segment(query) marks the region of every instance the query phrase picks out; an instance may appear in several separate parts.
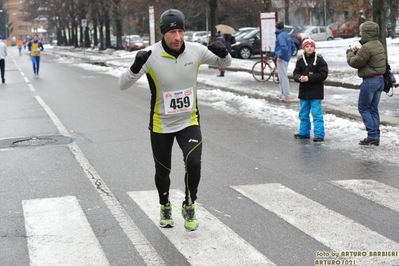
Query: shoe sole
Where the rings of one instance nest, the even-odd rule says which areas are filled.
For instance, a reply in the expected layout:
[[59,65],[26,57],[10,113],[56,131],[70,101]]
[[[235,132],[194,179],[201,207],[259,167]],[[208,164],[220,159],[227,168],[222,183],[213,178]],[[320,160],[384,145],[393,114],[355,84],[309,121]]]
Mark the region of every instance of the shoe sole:
[[198,225],[194,228],[191,228],[184,226],[187,232],[188,231],[194,231],[198,230],[199,226],[199,223],[196,224]]
[[173,223],[163,224],[158,225],[162,228],[173,228],[174,227],[174,223],[172,222]]
[[310,139],[310,137],[296,136],[293,137],[296,139]]
[[362,144],[364,143],[359,143],[359,145],[364,146],[379,146],[379,143],[366,143]]

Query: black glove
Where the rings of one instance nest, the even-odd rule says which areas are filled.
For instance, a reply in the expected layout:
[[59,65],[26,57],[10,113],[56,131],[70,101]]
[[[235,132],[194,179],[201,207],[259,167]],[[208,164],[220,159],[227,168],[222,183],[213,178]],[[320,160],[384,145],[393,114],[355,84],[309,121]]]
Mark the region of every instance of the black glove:
[[208,47],[209,50],[213,53],[219,57],[224,58],[228,55],[229,52],[227,50],[224,44],[219,41],[214,41],[216,42],[212,42]]
[[145,64],[152,52],[151,50],[147,51],[141,51],[137,52],[134,63],[131,65],[130,70],[135,74],[139,73],[139,72],[144,64]]

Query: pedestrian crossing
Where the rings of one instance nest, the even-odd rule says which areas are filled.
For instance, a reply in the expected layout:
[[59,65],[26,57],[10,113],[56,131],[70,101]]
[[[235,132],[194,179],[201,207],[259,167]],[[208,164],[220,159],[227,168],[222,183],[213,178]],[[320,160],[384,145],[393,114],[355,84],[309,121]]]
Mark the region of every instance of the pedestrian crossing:
[[[399,244],[338,213],[333,211],[318,203],[305,197],[286,187],[278,183],[270,184],[235,186],[233,188],[248,198],[280,217],[287,222],[331,249],[331,250],[339,252],[343,250],[356,251],[399,250]],[[389,265],[389,260],[385,257],[373,257],[366,256],[358,259],[364,265]],[[399,262],[398,256],[395,261]]]
[[[199,230],[188,234],[183,228],[183,220],[180,213],[181,205],[172,206],[174,220],[176,229],[170,230],[159,228],[168,239],[187,259],[191,265],[214,265],[216,259],[218,265],[238,265],[269,266],[276,265],[258,251],[248,244],[245,240],[235,233],[199,204],[196,204],[196,213],[198,213],[200,225]],[[138,192],[128,192],[129,195],[151,219],[154,224],[159,225],[159,208],[153,208],[159,205],[158,195],[158,191],[140,191]],[[182,204],[184,198],[184,193],[179,190],[171,190],[169,198],[172,203]],[[193,239],[196,243],[193,245]]]
[[82,265],[105,266],[110,265],[82,210],[76,198],[71,196],[66,197],[28,200],[23,201],[23,206],[30,261],[30,265],[72,265]]
[[[318,258],[315,252],[314,265],[353,265],[372,266],[385,265],[390,266],[399,265],[399,244],[361,224],[361,221],[355,221],[279,183],[268,183],[266,184],[244,185],[233,186],[230,188],[241,194],[252,204],[257,204],[266,210],[274,214],[287,223],[330,249],[327,257]],[[27,200],[22,203],[29,249],[30,265],[40,266],[49,265],[111,265],[75,197],[68,197]],[[246,265],[280,265],[252,246],[242,237],[226,225],[210,212],[199,201],[196,205],[196,211],[200,224],[199,231],[189,232],[184,230],[183,221],[180,212],[184,194],[181,190],[171,189],[170,198],[173,204],[173,214],[175,226],[172,230],[158,227],[159,219],[158,194],[156,190],[127,192],[131,200],[135,202],[145,214],[166,238],[186,259],[189,264],[194,266],[211,265],[227,265],[231,266]],[[399,213],[398,203],[399,190],[375,180],[340,180],[330,182],[339,188]],[[167,255],[159,251],[159,257]]]

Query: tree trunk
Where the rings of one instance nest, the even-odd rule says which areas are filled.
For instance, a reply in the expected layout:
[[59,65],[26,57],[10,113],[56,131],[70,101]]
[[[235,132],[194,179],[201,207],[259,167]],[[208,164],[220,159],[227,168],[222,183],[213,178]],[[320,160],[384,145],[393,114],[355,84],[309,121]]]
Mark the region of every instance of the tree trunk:
[[217,14],[218,4],[218,0],[209,0],[210,12],[210,22],[211,38],[210,42],[212,42],[216,40],[216,30],[215,26],[217,25]]
[[398,16],[398,1],[396,0],[390,0],[389,2],[390,13],[391,31],[391,38],[393,39],[395,38],[396,20]]
[[[120,9],[119,2],[115,1],[114,0],[113,9],[113,14],[116,30],[116,32],[114,32],[114,35],[118,36],[122,36],[123,35],[122,28],[122,17]],[[130,22],[131,21],[127,22],[130,23]],[[130,34],[130,33],[131,32],[127,33]],[[130,47],[130,44],[129,45]]]
[[284,23],[285,25],[289,25],[289,8],[290,0],[284,0],[284,11],[285,19]]
[[387,48],[386,41],[386,22],[385,24],[386,18],[385,7],[384,0],[373,0],[373,21],[379,25],[380,27],[379,37],[379,41],[382,43],[387,57],[387,62],[388,60]]
[[273,12],[272,1],[273,0],[264,0],[264,12]]

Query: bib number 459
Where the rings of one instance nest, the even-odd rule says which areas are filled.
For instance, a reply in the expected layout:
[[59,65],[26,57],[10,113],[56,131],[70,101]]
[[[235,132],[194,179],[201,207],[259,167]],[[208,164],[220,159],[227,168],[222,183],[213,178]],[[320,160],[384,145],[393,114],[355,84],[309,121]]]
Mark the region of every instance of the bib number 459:
[[190,98],[186,96],[187,97],[177,98],[171,99],[170,104],[170,108],[175,110],[178,109],[186,108],[190,107]]

